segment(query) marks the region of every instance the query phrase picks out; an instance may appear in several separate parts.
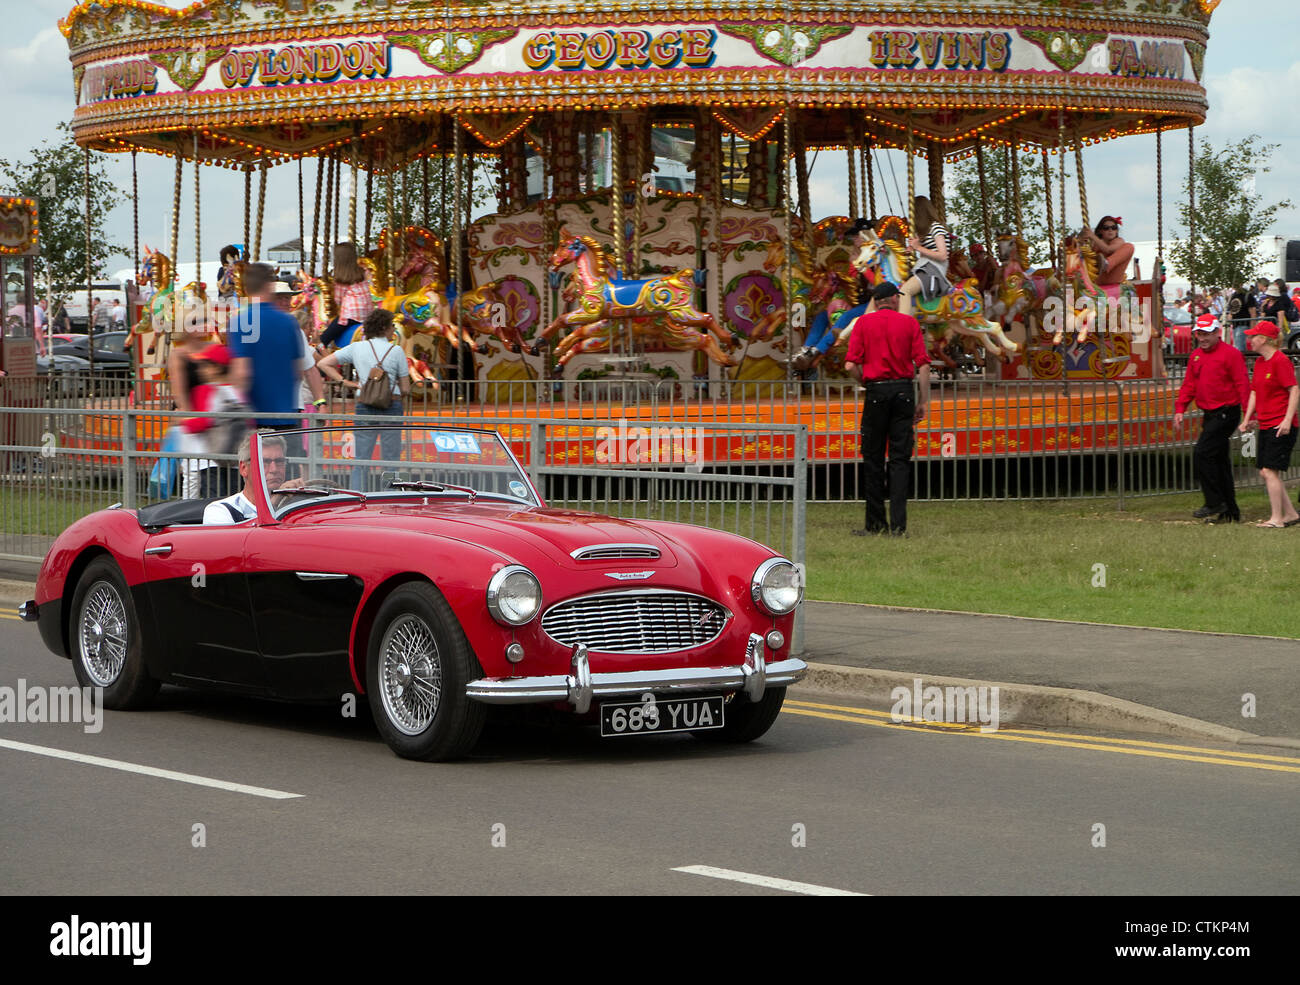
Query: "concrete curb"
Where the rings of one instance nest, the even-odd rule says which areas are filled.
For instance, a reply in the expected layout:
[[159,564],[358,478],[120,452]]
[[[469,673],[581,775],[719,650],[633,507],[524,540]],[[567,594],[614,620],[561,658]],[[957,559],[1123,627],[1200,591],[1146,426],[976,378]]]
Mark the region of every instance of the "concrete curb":
[[[1076,727],[1198,739],[1230,744],[1275,746],[1300,750],[1300,739],[1265,737],[1165,711],[1091,691],[1024,684],[981,681],[815,663],[809,663],[809,672],[798,687],[810,690],[847,695],[887,709],[893,704],[890,693],[896,686],[911,689],[918,676],[925,686],[999,686],[999,717],[1003,723],[1044,727]],[[34,598],[35,583],[0,578],[0,606],[15,610],[21,602]]]
[[886,708],[892,707],[891,690],[901,686],[911,692],[918,677],[925,686],[948,687],[999,686],[999,717],[1003,724],[1048,727],[1075,727],[1207,740],[1220,743],[1285,745],[1294,740],[1264,739],[1251,733],[1156,709],[1096,692],[1026,684],[993,682],[809,663],[809,672],[797,687],[829,693],[847,694]]

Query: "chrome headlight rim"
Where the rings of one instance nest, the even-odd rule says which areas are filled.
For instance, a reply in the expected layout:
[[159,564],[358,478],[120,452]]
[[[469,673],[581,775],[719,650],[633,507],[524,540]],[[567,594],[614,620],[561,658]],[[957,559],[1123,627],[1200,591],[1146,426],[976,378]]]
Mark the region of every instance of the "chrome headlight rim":
[[802,600],[803,594],[802,586],[796,582],[797,590],[794,602],[787,608],[771,605],[765,596],[766,580],[772,572],[784,566],[789,568],[797,575],[797,565],[783,557],[777,556],[768,559],[759,565],[751,579],[751,598],[757,607],[772,616],[779,617],[791,614]]
[[[539,617],[542,611],[542,593],[540,581],[532,571],[524,566],[516,564],[511,564],[503,567],[494,573],[488,583],[486,591],[486,601],[489,612],[496,621],[506,626],[517,627],[525,625]],[[511,617],[501,603],[501,591],[506,580],[517,574],[526,575],[533,583],[537,602],[531,614],[524,618]]]

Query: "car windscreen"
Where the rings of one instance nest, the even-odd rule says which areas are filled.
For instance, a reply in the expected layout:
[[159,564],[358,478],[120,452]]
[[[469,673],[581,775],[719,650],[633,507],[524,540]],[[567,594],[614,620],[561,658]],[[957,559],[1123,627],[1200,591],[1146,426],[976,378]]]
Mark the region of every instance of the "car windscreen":
[[528,505],[539,505],[534,490],[507,444],[495,432],[447,428],[359,425],[263,434],[262,473],[276,515],[312,500],[324,498],[356,498],[356,492],[371,498],[434,498],[465,501],[479,496],[503,498]]

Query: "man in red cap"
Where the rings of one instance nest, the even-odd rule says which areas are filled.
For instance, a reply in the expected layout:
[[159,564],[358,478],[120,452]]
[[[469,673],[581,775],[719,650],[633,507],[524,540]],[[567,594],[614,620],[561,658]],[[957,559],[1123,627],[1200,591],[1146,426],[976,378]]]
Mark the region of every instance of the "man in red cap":
[[[927,413],[930,400],[930,365],[918,320],[899,311],[899,288],[888,282],[877,285],[872,294],[875,310],[858,317],[852,326],[845,366],[847,373],[862,380],[866,390],[861,421],[861,445],[864,462],[865,529],[852,531],[857,535],[885,533],[900,537],[906,532],[906,505],[910,488],[914,427]],[[884,504],[886,443],[888,441],[888,481],[890,504],[887,524]],[[920,402],[916,401],[912,377],[920,370]]]
[[1271,509],[1270,518],[1256,525],[1265,528],[1289,527],[1300,523],[1300,515],[1288,497],[1282,478],[1289,465],[1296,442],[1297,411],[1300,406],[1300,390],[1292,362],[1278,349],[1279,327],[1275,322],[1260,321],[1245,333],[1250,347],[1258,356],[1253,368],[1252,390],[1240,428],[1244,432],[1258,419],[1259,428],[1256,462],[1268,492]]
[[1192,515],[1209,523],[1240,522],[1240,513],[1236,500],[1229,442],[1242,417],[1242,407],[1246,404],[1250,389],[1243,355],[1235,348],[1222,342],[1222,325],[1211,315],[1203,314],[1193,326],[1193,338],[1197,346],[1189,359],[1185,378],[1177,396],[1173,424],[1175,436],[1181,434],[1186,409],[1194,401],[1203,413],[1202,430],[1194,449],[1193,464],[1204,498],[1204,505]]

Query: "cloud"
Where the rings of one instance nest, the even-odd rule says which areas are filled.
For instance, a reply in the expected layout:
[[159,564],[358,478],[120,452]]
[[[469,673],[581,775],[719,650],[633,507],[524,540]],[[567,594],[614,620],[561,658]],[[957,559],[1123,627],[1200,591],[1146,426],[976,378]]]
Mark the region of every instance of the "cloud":
[[1211,132],[1218,135],[1243,136],[1250,133],[1262,133],[1271,139],[1296,135],[1297,127],[1292,113],[1279,107],[1274,95],[1300,90],[1300,61],[1294,61],[1282,72],[1264,70],[1250,66],[1236,67],[1225,73],[1208,75],[1205,81],[1210,107],[1206,125]]

